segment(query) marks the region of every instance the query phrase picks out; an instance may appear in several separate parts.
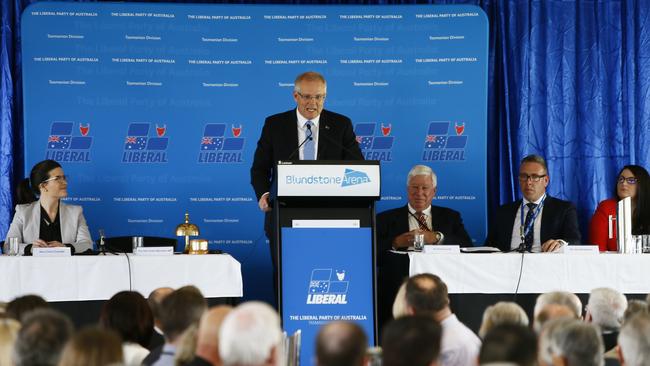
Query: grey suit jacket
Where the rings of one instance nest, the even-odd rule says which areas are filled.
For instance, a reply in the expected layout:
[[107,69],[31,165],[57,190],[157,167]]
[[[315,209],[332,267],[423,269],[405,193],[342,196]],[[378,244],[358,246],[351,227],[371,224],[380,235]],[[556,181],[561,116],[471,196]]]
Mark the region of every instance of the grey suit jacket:
[[[70,205],[60,202],[59,213],[61,230],[62,242],[74,246],[76,253],[80,253],[92,248],[92,240],[83,213],[82,206]],[[40,205],[39,200],[29,204],[21,204],[16,206],[16,211],[7,234],[7,238],[12,237],[17,237],[21,246],[20,251],[22,253],[27,245],[31,244],[37,239],[39,239],[41,218],[40,213]]]

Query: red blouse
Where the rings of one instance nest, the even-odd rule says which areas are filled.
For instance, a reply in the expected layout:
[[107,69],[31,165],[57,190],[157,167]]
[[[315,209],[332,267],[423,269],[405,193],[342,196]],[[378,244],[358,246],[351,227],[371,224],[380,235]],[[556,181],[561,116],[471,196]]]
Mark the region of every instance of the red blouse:
[[[599,203],[597,208],[591,219],[589,230],[589,237],[590,243],[599,245],[599,251],[617,251],[616,232],[616,221],[617,199],[608,199]],[[609,238],[610,226],[611,225],[611,238]],[[609,217],[612,216],[611,224]]]

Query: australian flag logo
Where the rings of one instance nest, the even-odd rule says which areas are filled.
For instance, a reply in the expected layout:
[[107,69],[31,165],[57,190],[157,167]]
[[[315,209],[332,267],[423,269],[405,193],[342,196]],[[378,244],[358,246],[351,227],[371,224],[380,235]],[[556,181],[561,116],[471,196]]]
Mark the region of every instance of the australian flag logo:
[[349,282],[346,278],[346,270],[328,268],[326,269],[312,269],[307,296],[306,304],[347,304],[347,295]]
[[[50,159],[62,162],[90,162],[90,150],[93,138],[89,136],[90,130],[90,123],[80,123],[55,121],[51,124],[50,131],[47,142],[46,159]],[[75,125],[77,128],[75,131]]]
[[[449,121],[435,121],[429,123],[427,133],[425,138],[423,156],[422,161],[465,161],[465,150],[467,143],[467,135],[464,135],[465,129],[465,123],[457,121],[453,123]],[[450,132],[450,127],[454,128]]]
[[198,163],[243,163],[242,157],[245,140],[242,136],[243,129],[242,124],[231,124],[228,132],[228,125],[223,123],[205,124],[203,131],[203,136],[201,137],[198,160]]
[[386,162],[392,161],[392,150],[394,142],[394,136],[390,136],[392,129],[392,123],[386,122],[377,123],[372,122],[357,123],[354,130],[358,144],[366,160],[378,160]]
[[138,122],[129,124],[124,142],[124,149],[122,158],[122,162],[127,163],[167,163],[167,150],[169,143],[169,139],[166,135],[167,131],[167,125],[157,123],[153,124],[148,122]]

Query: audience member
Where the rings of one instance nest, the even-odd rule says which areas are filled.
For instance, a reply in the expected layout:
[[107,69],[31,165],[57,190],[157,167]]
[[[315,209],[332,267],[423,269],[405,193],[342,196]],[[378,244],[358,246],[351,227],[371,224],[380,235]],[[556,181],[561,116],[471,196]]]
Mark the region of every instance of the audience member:
[[177,347],[183,333],[190,325],[198,323],[207,306],[205,299],[197,288],[193,286],[185,286],[171,293],[163,298],[160,308],[160,317],[162,329],[165,339],[165,344],[161,347],[152,351],[143,361],[143,365],[153,365],[160,366],[173,365]]
[[406,280],[399,288],[394,300],[392,308],[392,313],[394,320],[400,317],[408,314],[407,310],[406,297],[405,299],[406,291]]
[[533,329],[536,334],[540,334],[541,330],[549,321],[563,318],[576,319],[574,310],[572,310],[569,306],[557,304],[548,304],[543,306],[541,311],[537,315],[534,320]]
[[54,366],[58,364],[61,352],[66,342],[71,336],[73,332],[73,327],[71,321],[64,315],[55,310],[47,309],[36,309],[25,316],[20,330],[14,346],[13,361],[15,366]]
[[554,291],[541,294],[537,297],[534,309],[534,316],[536,316],[545,306],[550,304],[565,305],[572,311],[573,315],[576,319],[580,319],[582,314],[582,303],[578,297],[578,296],[572,293],[564,291]]
[[124,366],[139,366],[149,353],[148,347],[153,331],[153,317],[147,301],[140,293],[132,291],[123,291],[117,293],[103,305],[100,316],[100,323],[103,327],[117,332],[121,337],[123,344]]
[[483,365],[509,362],[521,366],[535,366],[537,359],[537,338],[534,332],[525,325],[512,322],[497,324],[488,331],[484,336],[479,356],[479,364]]
[[195,351],[197,344],[198,324],[192,324],[182,333],[177,344],[177,348],[176,352],[174,356],[174,362],[175,366],[185,366],[194,360],[195,356]]
[[279,315],[269,305],[259,302],[249,302],[238,306],[225,317],[219,333],[219,353],[224,366],[244,365],[249,366],[265,366],[278,365],[282,352],[281,346],[282,332]]
[[[390,322],[383,331],[382,342],[383,357],[382,366],[437,366],[441,364],[438,361],[441,354],[441,340],[443,336],[443,330],[439,324],[429,315],[408,315],[396,319]],[[474,359],[469,365],[473,365],[476,359]]]
[[187,366],[220,366],[222,363],[219,354],[219,332],[223,321],[226,315],[232,311],[232,306],[222,305],[211,308],[203,314],[198,327],[197,341],[194,360]]
[[640,313],[646,314],[650,314],[649,305],[646,301],[642,300],[633,299],[628,301],[628,305],[624,313],[623,320],[623,325],[630,319],[634,316]]
[[117,333],[112,330],[95,327],[90,327],[81,330],[74,335],[67,343],[64,348],[61,355],[59,366],[97,366],[120,365],[123,359],[121,339]]
[[511,302],[500,302],[487,307],[484,312],[481,326],[479,330],[479,335],[482,339],[492,327],[502,324],[517,324],[526,327],[529,325],[529,319],[524,310],[517,303]]
[[650,365],[650,315],[646,314],[637,314],[624,324],[621,329],[618,338],[618,354],[621,366],[643,366]]
[[14,299],[8,303],[5,311],[7,316],[8,317],[22,322],[25,315],[30,312],[36,309],[49,307],[47,301],[40,296],[36,295],[24,295]]
[[551,321],[542,329],[539,342],[539,356],[538,361],[540,366],[602,366],[604,362],[603,356],[604,350],[602,339],[596,326],[581,321],[576,319],[564,318]]
[[442,325],[443,332],[440,361],[442,366],[455,366],[474,365],[478,356],[481,344],[480,339],[467,327],[459,321],[455,315],[451,312],[446,284],[436,275],[426,273],[413,276],[407,280],[406,289],[406,301],[409,314],[431,316]]
[[0,321],[0,365],[11,365],[11,356],[15,341],[18,335],[20,327],[20,323],[14,319],[6,318],[2,318]]
[[606,351],[616,347],[618,334],[624,318],[624,313],[627,307],[627,300],[625,296],[616,290],[609,288],[596,288],[591,291],[586,308],[585,321],[594,323],[599,326],[604,345]]
[[162,287],[154,290],[150,293],[147,299],[154,321],[154,331],[151,338],[150,343],[147,347],[150,351],[162,346],[164,343],[164,337],[161,329],[160,318],[160,309],[161,303],[164,297],[168,295],[174,291],[171,287]]
[[319,331],[316,340],[316,366],[364,366],[366,363],[366,350],[368,346],[368,342],[366,334],[360,326],[354,323],[342,321],[336,321],[324,325]]

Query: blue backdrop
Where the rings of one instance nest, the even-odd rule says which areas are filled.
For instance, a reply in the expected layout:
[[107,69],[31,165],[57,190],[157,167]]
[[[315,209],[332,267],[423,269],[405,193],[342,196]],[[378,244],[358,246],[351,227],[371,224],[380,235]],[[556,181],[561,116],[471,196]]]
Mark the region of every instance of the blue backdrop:
[[[650,3],[634,1],[573,2],[550,1],[434,1],[438,3],[477,4],[483,8],[489,18],[488,105],[487,187],[488,213],[493,212],[498,204],[510,201],[519,194],[515,176],[519,160],[524,155],[535,152],[547,156],[551,176],[550,193],[576,203],[583,232],[597,203],[608,196],[613,187],[615,175],[622,165],[633,163],[650,166],[650,123],[648,117],[650,110],[646,100],[647,76],[650,69],[647,45],[650,35],[645,20],[650,9]],[[20,12],[31,1],[3,0],[1,9],[0,74],[0,236],[4,236],[12,215],[14,182],[23,177],[23,152],[20,53]],[[411,3],[395,1],[378,1],[377,3]]]

